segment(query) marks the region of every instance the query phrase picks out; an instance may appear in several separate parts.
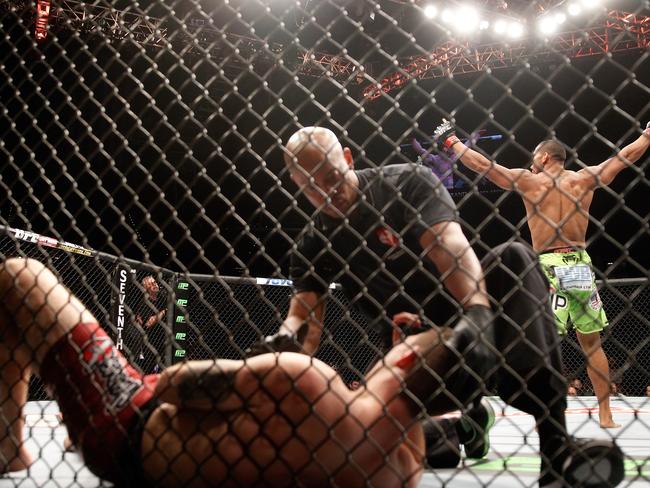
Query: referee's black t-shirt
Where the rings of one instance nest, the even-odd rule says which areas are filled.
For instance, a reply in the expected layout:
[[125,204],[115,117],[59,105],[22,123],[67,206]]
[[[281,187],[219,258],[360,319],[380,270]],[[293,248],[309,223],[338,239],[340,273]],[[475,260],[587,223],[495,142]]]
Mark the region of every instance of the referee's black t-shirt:
[[437,223],[457,220],[456,207],[448,192],[428,168],[407,164],[401,164],[355,171],[359,179],[360,197],[346,220],[333,219],[320,213],[314,223],[304,228],[291,261],[291,275],[296,291],[313,291],[323,294],[330,283],[340,283],[346,296],[353,306],[359,307],[378,331],[387,332],[387,320],[400,311],[423,313],[430,320],[439,325],[445,324],[455,309],[441,293],[444,289],[435,267],[425,254],[419,243],[419,239],[424,230]]

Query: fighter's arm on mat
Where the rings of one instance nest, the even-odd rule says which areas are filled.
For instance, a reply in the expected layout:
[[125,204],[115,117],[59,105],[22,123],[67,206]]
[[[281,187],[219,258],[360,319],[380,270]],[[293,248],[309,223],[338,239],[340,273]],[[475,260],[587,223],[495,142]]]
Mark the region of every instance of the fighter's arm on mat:
[[592,166],[581,169],[578,174],[582,176],[586,186],[592,189],[601,186],[608,186],[622,170],[634,164],[646,151],[650,145],[650,121],[641,135],[633,142],[626,146],[613,157],[596,166]]
[[484,175],[491,181],[501,188],[506,190],[525,191],[533,185],[533,173],[526,169],[516,168],[509,168],[490,160],[478,152],[468,147],[456,136],[454,127],[446,121],[436,128],[435,135],[439,144],[451,149],[463,164],[473,171]]
[[323,320],[325,312],[325,304],[324,297],[319,293],[311,291],[299,291],[294,294],[290,301],[288,313],[280,329],[279,334],[287,334],[292,336],[296,336],[303,324],[308,323],[308,328],[303,344],[303,352],[310,355],[315,353],[320,343],[323,325]]
[[433,225],[422,233],[420,237],[420,244],[441,275],[445,287],[465,309],[475,305],[489,306],[481,264],[466,238],[461,227],[457,222],[445,221]]

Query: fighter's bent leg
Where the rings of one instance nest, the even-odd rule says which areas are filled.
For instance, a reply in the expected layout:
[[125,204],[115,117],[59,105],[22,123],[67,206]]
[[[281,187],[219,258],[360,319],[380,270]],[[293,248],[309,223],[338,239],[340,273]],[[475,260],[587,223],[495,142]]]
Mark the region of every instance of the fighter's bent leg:
[[0,273],[0,292],[4,318],[0,320],[0,325],[3,330],[3,342],[11,347],[24,347],[32,353],[31,358],[36,374],[44,357],[52,345],[66,333],[80,323],[96,323],[97,321],[81,302],[68,291],[51,271],[40,262],[32,259],[13,258],[5,262]]
[[5,434],[0,440],[0,472],[20,470],[29,466],[33,460],[24,446],[22,409],[27,400],[28,384],[32,370],[37,371],[44,354],[58,338],[82,319],[92,319],[92,315],[60,284],[55,276],[40,262],[29,259],[12,258],[0,264],[0,381],[0,426]]
[[20,350],[12,350],[4,344],[0,344],[0,433],[0,473],[22,470],[30,466],[33,460],[24,445],[23,433],[24,425],[24,419],[22,413],[22,409],[27,400],[30,373],[29,358],[22,354]]

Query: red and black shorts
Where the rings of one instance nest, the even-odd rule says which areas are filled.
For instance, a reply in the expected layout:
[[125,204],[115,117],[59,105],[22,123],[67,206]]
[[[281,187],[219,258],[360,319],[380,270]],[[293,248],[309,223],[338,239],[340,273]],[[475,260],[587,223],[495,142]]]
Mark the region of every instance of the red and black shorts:
[[84,324],[78,325],[59,340],[47,353],[40,368],[41,377],[47,386],[52,389],[61,409],[71,439],[80,450],[86,464],[93,473],[102,478],[120,485],[129,485],[142,478],[140,448],[143,427],[148,417],[158,404],[153,395],[159,375],[143,375],[133,368],[115,347],[112,341],[98,324]]

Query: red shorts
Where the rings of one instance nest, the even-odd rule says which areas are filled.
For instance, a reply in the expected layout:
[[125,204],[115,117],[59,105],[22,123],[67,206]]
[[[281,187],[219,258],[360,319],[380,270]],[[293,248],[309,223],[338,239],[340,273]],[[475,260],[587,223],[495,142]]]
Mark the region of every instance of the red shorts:
[[134,476],[133,470],[141,464],[139,449],[144,422],[156,403],[153,394],[159,375],[144,376],[129,365],[120,352],[116,350],[112,341],[98,324],[79,324],[59,340],[47,353],[40,368],[41,377],[45,384],[51,387],[58,402],[71,439],[80,450],[86,464],[93,473],[102,478],[118,484]]

